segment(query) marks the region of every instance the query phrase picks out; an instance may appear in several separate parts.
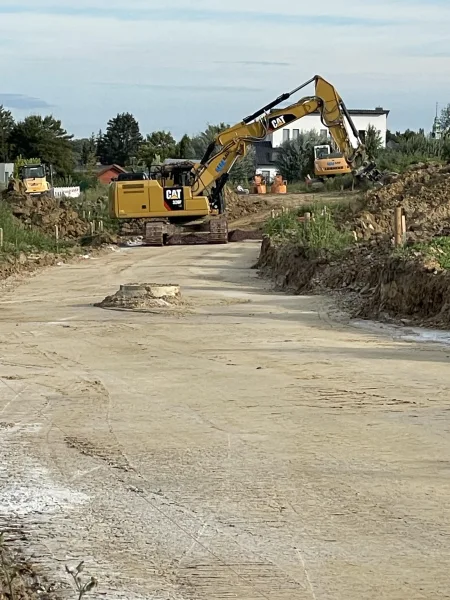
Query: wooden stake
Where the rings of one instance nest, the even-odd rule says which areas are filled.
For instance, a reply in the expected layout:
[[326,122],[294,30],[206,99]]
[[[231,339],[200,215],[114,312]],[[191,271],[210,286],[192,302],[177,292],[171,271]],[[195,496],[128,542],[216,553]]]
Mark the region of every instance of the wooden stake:
[[402,239],[403,245],[405,245],[407,240],[406,229],[406,217],[403,213],[402,218]]
[[94,235],[95,231],[95,222],[91,221],[90,224],[90,231],[91,235]]
[[306,212],[304,216],[305,216],[305,224],[309,225],[311,220],[311,214],[310,212]]
[[55,235],[56,243],[57,253],[59,250],[59,229],[58,225],[55,225]]
[[398,207],[395,209],[394,230],[394,237],[395,247],[399,247],[403,246],[403,214],[402,207]]
[[0,248],[3,248],[4,238],[3,228],[0,228]]

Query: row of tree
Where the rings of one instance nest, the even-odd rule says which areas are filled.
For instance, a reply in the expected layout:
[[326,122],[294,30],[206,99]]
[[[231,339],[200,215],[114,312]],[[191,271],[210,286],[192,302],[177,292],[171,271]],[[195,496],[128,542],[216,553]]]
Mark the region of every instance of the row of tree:
[[[178,143],[170,132],[159,131],[143,136],[136,119],[129,113],[119,114],[108,122],[106,130],[86,139],[74,139],[63,127],[61,121],[51,116],[30,116],[16,123],[11,113],[0,105],[0,162],[10,162],[21,156],[38,156],[44,163],[52,164],[59,177],[72,177],[76,166],[87,172],[93,171],[98,162],[105,165],[115,164],[134,169],[148,169],[156,162],[171,158],[200,159],[217,134],[228,126],[225,122],[208,126],[204,131],[192,137],[185,134]],[[411,163],[433,159],[450,160],[450,142],[447,138],[433,139],[422,130],[415,132],[408,130],[403,133],[388,133],[388,148],[384,150],[380,134],[371,126],[367,133],[365,143],[369,158],[377,160],[381,168],[401,171]],[[303,180],[306,175],[313,173],[314,146],[328,142],[313,132],[301,134],[297,139],[285,143],[277,152],[276,166],[284,177],[291,181]],[[255,155],[252,150],[245,158],[237,163],[232,174],[235,181],[246,182],[253,176],[255,169]],[[446,132],[450,126],[450,106],[441,111],[440,127]]]
[[88,170],[98,162],[105,165],[116,164],[125,167],[137,167],[148,168],[157,160],[164,160],[168,158],[202,158],[209,144],[219,132],[228,126],[224,123],[210,125],[201,133],[191,138],[185,134],[178,143],[170,132],[156,131],[144,137],[141,133],[137,120],[129,113],[119,114],[108,122],[106,131],[85,139],[76,139],[63,128],[61,121],[51,116],[30,116],[16,123],[11,112],[0,106],[0,162],[10,162],[21,156],[38,156],[44,163],[51,164],[59,175],[70,175],[77,165]]

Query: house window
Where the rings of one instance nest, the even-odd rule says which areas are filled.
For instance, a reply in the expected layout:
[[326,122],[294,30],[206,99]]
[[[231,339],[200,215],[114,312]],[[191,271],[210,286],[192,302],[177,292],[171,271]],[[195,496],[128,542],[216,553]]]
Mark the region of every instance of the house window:
[[290,131],[288,129],[284,129],[283,132],[283,142],[286,142],[290,140]]
[[366,130],[360,130],[358,131],[359,137],[364,144],[366,140]]
[[295,140],[299,138],[299,129],[294,129],[293,132],[293,140]]

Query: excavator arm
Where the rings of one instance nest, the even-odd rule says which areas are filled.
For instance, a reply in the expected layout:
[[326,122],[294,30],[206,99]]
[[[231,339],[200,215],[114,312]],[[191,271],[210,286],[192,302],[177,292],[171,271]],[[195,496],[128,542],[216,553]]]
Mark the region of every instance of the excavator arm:
[[[343,101],[334,87],[320,76],[316,76],[288,93],[284,94],[246,118],[241,122],[221,132],[209,146],[202,160],[193,170],[193,179],[192,192],[194,196],[201,195],[204,190],[215,184],[211,197],[217,203],[230,171],[238,158],[245,156],[252,144],[265,139],[267,135],[319,110],[323,124],[328,128],[338,149],[344,156],[356,176],[372,179],[378,179],[378,172],[374,164],[367,161],[366,153],[357,130]],[[305,97],[285,108],[274,109],[293,95],[311,83],[315,84],[315,96]],[[356,141],[356,147],[353,146],[345,121],[346,121]]]

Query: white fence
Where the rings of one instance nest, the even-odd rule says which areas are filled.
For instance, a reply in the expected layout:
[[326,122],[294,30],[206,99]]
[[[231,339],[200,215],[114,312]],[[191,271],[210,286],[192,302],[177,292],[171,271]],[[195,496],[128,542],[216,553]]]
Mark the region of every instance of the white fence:
[[55,198],[60,198],[64,197],[69,198],[79,198],[81,194],[81,191],[79,186],[77,187],[55,187],[53,191],[54,191],[54,194]]

